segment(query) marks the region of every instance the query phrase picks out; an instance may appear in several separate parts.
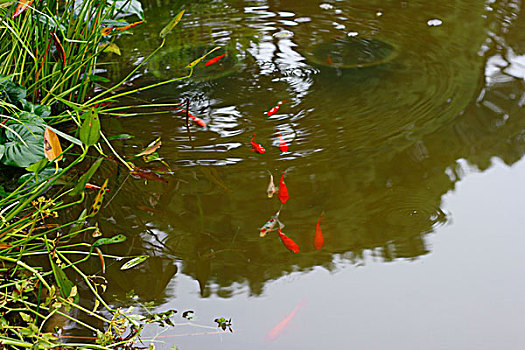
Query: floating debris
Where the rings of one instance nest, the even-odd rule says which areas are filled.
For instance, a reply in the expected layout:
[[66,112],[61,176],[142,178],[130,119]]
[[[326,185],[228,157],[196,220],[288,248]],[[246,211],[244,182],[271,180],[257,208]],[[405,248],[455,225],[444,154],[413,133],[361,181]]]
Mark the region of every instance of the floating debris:
[[443,22],[441,21],[443,20],[437,19],[431,19],[427,21],[427,25],[431,27],[440,26],[441,26]]
[[294,33],[288,30],[281,30],[281,31],[274,33],[273,36],[279,39],[288,39],[293,37],[294,35]]

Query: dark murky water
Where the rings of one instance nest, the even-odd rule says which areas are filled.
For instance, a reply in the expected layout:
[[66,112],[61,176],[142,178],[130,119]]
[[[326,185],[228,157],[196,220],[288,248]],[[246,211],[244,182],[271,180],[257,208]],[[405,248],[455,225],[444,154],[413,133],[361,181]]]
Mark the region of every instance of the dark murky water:
[[[100,229],[107,235],[125,233],[130,241],[119,249],[121,254],[148,254],[152,258],[132,271],[120,273],[118,263],[110,267],[108,298],[115,294],[120,301],[132,288],[141,303],[155,301],[155,311],[195,309],[198,323],[212,327],[215,316],[232,316],[235,334],[187,336],[183,334],[215,331],[196,327],[146,330],[149,337],[161,333],[157,347],[176,345],[183,349],[222,348],[226,349],[355,348],[374,349],[519,349],[525,345],[522,329],[524,310],[521,245],[524,221],[516,209],[523,208],[525,167],[521,159],[525,150],[524,87],[525,68],[524,21],[519,1],[286,1],[209,1],[165,3],[147,2],[146,24],[118,41],[124,56],[114,59],[108,73],[116,78],[125,75],[159,45],[158,31],[183,7],[187,13],[162,50],[133,77],[134,88],[181,75],[180,68],[218,44],[227,56],[212,67],[199,64],[192,79],[142,92],[127,103],[165,103],[191,100],[190,112],[206,121],[207,128],[191,127],[191,142],[181,114],[149,110],[145,115],[106,119],[104,127],[108,134],[131,133],[136,138],[117,144],[121,153],[131,156],[159,136],[163,140],[159,153],[176,172],[164,182],[136,180],[114,166],[104,169],[118,194],[101,213]],[[274,232],[260,239],[259,228],[282,206],[278,198],[266,198],[270,170],[277,182],[287,168],[286,182],[291,197],[279,213],[287,234],[300,245],[299,255],[288,252]],[[313,243],[317,220],[323,211],[324,248],[315,250]],[[252,132],[267,151],[263,156],[249,151]],[[277,128],[290,147],[288,153],[280,154]],[[280,333],[269,332],[291,312],[290,320]],[[284,99],[276,115],[262,114]]]

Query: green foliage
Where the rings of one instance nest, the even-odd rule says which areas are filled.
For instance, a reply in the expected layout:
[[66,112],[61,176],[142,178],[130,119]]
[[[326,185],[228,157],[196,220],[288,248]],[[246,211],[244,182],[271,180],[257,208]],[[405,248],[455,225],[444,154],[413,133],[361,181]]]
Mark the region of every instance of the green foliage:
[[231,318],[227,320],[223,317],[213,320],[216,322],[219,328],[221,328],[224,332],[227,328],[230,332],[234,332],[233,331],[231,327]]
[[88,112],[84,114],[85,119],[80,129],[79,135],[80,139],[85,145],[90,146],[95,145],[98,141],[100,137],[100,133],[101,129],[98,113],[94,108]]
[[98,168],[102,162],[104,158],[99,158],[98,160],[93,163],[88,171],[80,177],[77,183],[77,184],[74,188],[69,194],[72,196],[79,195],[77,194],[83,193],[86,185],[95,173]]
[[74,298],[74,302],[77,303],[79,299],[76,290],[76,288],[71,280],[69,280],[62,268],[56,263],[53,260],[50,255],[49,259],[52,267],[53,274],[57,283],[60,292],[63,298],[67,298],[71,297]]
[[146,255],[142,255],[134,258],[128,261],[123,265],[122,264],[121,270],[127,270],[132,268],[140,264],[149,258],[150,257]]
[[[19,186],[6,191],[0,185],[0,301],[0,344],[7,346],[42,348],[63,347],[54,334],[42,332],[42,326],[56,315],[77,323],[97,335],[98,349],[118,343],[129,348],[145,323],[174,324],[169,320],[176,310],[152,315],[152,319],[111,308],[99,294],[105,290],[107,281],[101,276],[87,275],[81,270],[82,263],[92,258],[108,259],[116,257],[104,255],[99,247],[126,241],[126,236],[122,234],[107,238],[101,238],[92,243],[71,239],[82,233],[101,233],[86,209],[76,220],[67,219],[70,208],[83,205],[85,186],[101,165],[103,158],[98,159],[80,179],[74,188],[55,187],[73,167],[85,159],[91,146],[104,156],[102,146],[97,143],[104,141],[116,157],[131,170],[131,166],[118,155],[102,132],[99,117],[105,111],[102,103],[142,90],[189,77],[191,72],[186,76],[131,91],[108,95],[129,78],[85,101],[94,84],[110,82],[105,78],[94,75],[97,60],[103,51],[102,45],[110,44],[114,37],[101,35],[105,26],[121,26],[125,17],[134,16],[145,18],[139,0],[92,0],[65,2],[52,1],[34,1],[17,17],[12,16],[17,3],[0,7],[0,140],[0,162],[5,165],[23,168],[29,172],[19,178]],[[44,157],[45,133],[46,127],[71,144],[64,152],[64,158],[68,157],[63,169],[54,166]],[[96,303],[92,312],[79,305],[79,297],[76,285],[86,287],[86,300],[93,297]],[[50,126],[66,120],[77,126],[78,139]],[[76,318],[66,312],[73,309],[102,322],[96,327],[82,321],[83,317]],[[121,268],[130,269],[145,261],[147,256],[131,257]],[[28,262],[42,264],[42,260],[34,257],[49,257],[49,266],[31,266]],[[83,195],[77,201],[67,202],[66,192]],[[82,152],[67,152],[73,146]],[[102,202],[103,189],[97,197],[98,202]],[[96,311],[99,307],[104,309],[103,314]],[[172,22],[170,31],[177,23]],[[85,344],[86,349],[94,344]]]
[[95,247],[109,244],[120,243],[125,241],[127,237],[121,234],[120,234],[109,238],[101,238],[96,241],[92,244],[92,248]]
[[5,142],[3,145],[4,149],[2,157],[0,160],[3,164],[25,168],[32,164],[37,162],[44,158],[44,136],[45,126],[42,120],[35,115],[24,112],[20,119],[20,123],[12,124],[8,124],[9,129],[5,131]]
[[185,10],[182,10],[163,28],[159,34],[159,37],[164,39],[174,28],[179,22],[182,18],[183,14],[184,14]]
[[[92,75],[101,52],[99,45],[107,41],[101,31],[106,20],[111,20],[133,16],[144,18],[142,7],[138,0],[87,0],[85,1],[72,1],[61,4],[54,2],[36,1],[20,15],[13,19],[11,15],[17,2],[8,7],[0,7],[0,15],[3,19],[0,28],[0,74],[12,76],[15,83],[28,87],[27,93],[34,100],[40,100],[46,104],[52,104],[59,98],[82,103],[94,80],[85,78]],[[25,98],[21,90],[12,89],[14,82],[6,82],[4,88],[10,91],[6,98],[7,101]],[[0,84],[0,91],[4,84]]]
[[[0,75],[0,95],[3,101],[0,105],[0,112],[4,116],[3,127],[0,131],[0,162],[6,165],[25,168],[44,159],[44,133],[46,126],[43,118],[49,117],[51,113],[50,106],[36,105],[26,100],[27,94],[26,90],[18,84],[12,81],[10,77]],[[33,168],[28,170],[37,173],[40,169]]]

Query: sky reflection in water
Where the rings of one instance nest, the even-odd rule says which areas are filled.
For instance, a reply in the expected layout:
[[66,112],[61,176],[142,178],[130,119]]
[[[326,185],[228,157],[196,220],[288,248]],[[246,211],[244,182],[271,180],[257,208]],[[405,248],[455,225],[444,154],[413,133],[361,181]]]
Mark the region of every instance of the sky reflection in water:
[[[382,3],[270,1],[262,3],[222,1],[209,3],[188,3],[181,33],[170,38],[160,57],[170,57],[173,68],[182,45],[224,45],[238,60],[232,73],[216,79],[196,79],[140,94],[139,99],[161,103],[191,99],[191,112],[207,122],[207,129],[192,128],[191,144],[182,117],[171,114],[112,119],[103,126],[108,133],[132,132],[137,138],[119,145],[122,153],[130,155],[157,137],[162,137],[161,156],[178,169],[166,184],[128,179],[109,207],[102,210],[102,232],[124,232],[133,239],[119,252],[157,256],[126,275],[110,268],[110,296],[134,289],[141,300],[155,300],[159,308],[195,308],[200,321],[231,314],[238,333],[220,338],[225,349],[268,348],[263,336],[305,299],[281,336],[271,342],[271,349],[291,348],[343,347],[350,343],[359,348],[454,348],[491,349],[498,345],[513,349],[525,343],[514,325],[524,321],[513,309],[524,309],[515,292],[523,287],[515,272],[521,258],[515,253],[520,223],[512,214],[519,203],[517,174],[523,175],[524,126],[524,49],[521,31],[524,23],[511,3],[494,2],[492,11],[475,1]],[[311,60],[316,45],[355,36],[386,41],[396,49],[396,57],[390,62],[364,69],[339,69],[337,52],[322,65]],[[291,199],[280,212],[286,231],[302,248],[298,255],[289,254],[274,232],[260,239],[257,231],[280,207],[278,200],[265,198],[269,170],[277,180],[285,169],[289,169],[286,179]],[[121,72],[110,70],[109,74],[119,75],[158,44],[153,38],[169,16],[166,10],[150,4],[145,17],[156,18],[130,38],[119,39],[121,47],[139,47],[119,61]],[[134,83],[140,85],[172,77],[159,60],[148,65]],[[213,335],[172,340],[182,348],[205,348],[219,343]],[[325,246],[319,252],[311,246],[317,218],[324,211]],[[248,151],[252,131],[268,151],[263,156]],[[275,128],[279,129],[290,147],[290,153],[280,156]],[[482,175],[473,173],[491,168],[495,156],[508,165],[517,164],[511,172],[502,164]],[[110,166],[105,171],[119,186],[126,176]],[[502,246],[497,232],[504,232],[512,242],[494,253],[494,247]],[[276,116],[268,117],[262,113],[285,99]],[[190,62],[182,55],[180,65]],[[452,201],[444,206],[444,196]]]

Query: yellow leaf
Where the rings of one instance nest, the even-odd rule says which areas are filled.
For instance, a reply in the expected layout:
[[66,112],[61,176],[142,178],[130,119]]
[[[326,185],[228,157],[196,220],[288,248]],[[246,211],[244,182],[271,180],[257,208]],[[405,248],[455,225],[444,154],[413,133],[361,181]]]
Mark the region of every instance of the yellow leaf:
[[119,47],[115,44],[114,43],[104,44],[102,50],[106,52],[109,52],[114,53],[120,56],[121,54]]
[[185,11],[186,10],[182,10],[161,30],[160,35],[159,33],[160,38],[165,38],[173,29],[178,23],[181,19]]
[[53,161],[57,162],[62,159],[62,149],[58,138],[55,132],[52,131],[47,127],[44,134],[44,152],[46,157],[49,161]]
[[128,30],[136,26],[145,22],[144,20],[140,20],[142,21],[135,22],[129,25],[120,27],[114,27],[114,30],[118,32],[119,31],[123,31]]
[[216,47],[207,53],[203,56],[195,60],[186,66],[185,68],[192,68],[195,66],[205,58],[213,52],[221,48],[222,47],[218,46]]
[[102,36],[106,36],[110,34],[113,30],[115,28],[111,27],[106,27],[108,28],[102,28],[101,31]]
[[88,215],[88,216],[92,217],[97,214],[101,207],[103,201],[104,195],[108,186],[108,179],[107,178],[95,198],[94,202]]

